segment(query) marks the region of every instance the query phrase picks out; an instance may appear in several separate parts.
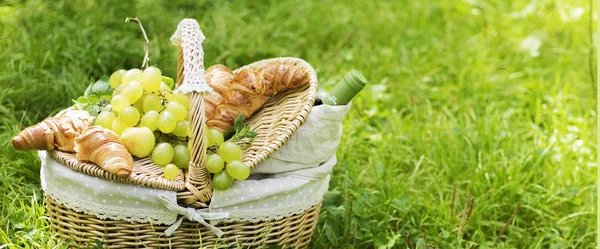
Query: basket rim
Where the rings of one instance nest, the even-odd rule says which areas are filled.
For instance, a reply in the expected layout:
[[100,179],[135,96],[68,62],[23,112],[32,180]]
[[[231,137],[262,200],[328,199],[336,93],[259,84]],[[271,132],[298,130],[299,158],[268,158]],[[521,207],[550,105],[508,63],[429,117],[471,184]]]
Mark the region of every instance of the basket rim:
[[[295,65],[306,71],[309,75],[309,83],[307,88],[301,88],[301,91],[308,91],[306,101],[298,108],[302,108],[294,119],[294,121],[298,121],[292,125],[289,125],[284,129],[290,132],[284,132],[273,141],[275,143],[265,147],[267,148],[258,154],[253,156],[254,160],[246,161],[248,160],[243,160],[246,165],[252,168],[264,160],[275,152],[288,141],[290,137],[295,133],[296,129],[302,125],[310,113],[316,99],[318,90],[318,79],[316,71],[308,62],[300,58],[294,57],[276,57],[274,58],[263,59],[243,66],[234,70],[233,73],[236,74],[240,71],[248,68],[257,66],[258,65],[276,62]],[[254,114],[245,120],[246,123],[250,121],[263,107]],[[288,91],[283,91],[271,97],[272,98]]]

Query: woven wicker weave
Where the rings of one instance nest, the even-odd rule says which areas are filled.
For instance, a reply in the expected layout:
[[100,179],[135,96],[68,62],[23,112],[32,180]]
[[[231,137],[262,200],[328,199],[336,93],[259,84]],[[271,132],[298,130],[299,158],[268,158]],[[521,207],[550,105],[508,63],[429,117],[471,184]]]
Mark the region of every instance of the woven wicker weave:
[[[318,85],[316,72],[305,60],[290,57],[269,59],[256,62],[235,70],[234,73],[247,67],[255,67],[274,62],[292,64],[307,72],[310,80],[308,85],[276,94],[265,103],[263,107],[245,121],[251,128],[260,134],[253,139],[252,144],[242,153],[242,160],[246,165],[253,167],[264,160],[284,144],[307,117],[315,101]],[[77,162],[74,156],[56,151],[50,154],[55,159],[62,162],[66,162],[69,167],[88,174],[114,180],[150,187],[182,191],[177,194],[179,203],[186,206],[198,208],[206,207],[212,195],[212,186],[209,172],[205,169],[202,162],[206,153],[203,129],[205,124],[204,107],[204,101],[200,93],[192,93],[190,100],[190,126],[192,130],[192,136],[191,161],[184,184],[179,177],[172,181],[167,181],[160,178],[162,167],[157,166],[146,158],[136,160],[136,171],[127,179],[120,178],[91,163]],[[180,82],[183,77],[184,54],[182,49],[179,53],[178,66],[178,81]]]
[[174,180],[170,181],[163,178],[163,168],[156,165],[148,158],[134,161],[134,166],[131,175],[127,178],[118,177],[106,171],[95,164],[79,160],[74,154],[54,150],[50,152],[50,156],[52,157],[62,164],[70,168],[80,171],[89,175],[100,177],[120,182],[134,184],[146,187],[179,191],[184,190],[184,175],[182,170],[179,170],[179,174]]
[[195,222],[184,221],[177,231],[169,237],[164,236],[164,232],[169,226],[154,226],[148,223],[131,223],[123,221],[101,220],[92,215],[78,213],[59,204],[47,196],[46,207],[51,223],[51,230],[66,240],[71,240],[71,245],[85,247],[88,243],[93,246],[97,240],[103,243],[103,248],[200,248],[204,246],[208,248],[219,247],[226,247],[237,248],[238,243],[244,248],[258,248],[268,245],[278,244],[285,247],[304,248],[309,243],[318,219],[321,204],[320,203],[301,214],[288,217],[282,219],[259,223],[230,223],[217,225],[224,233],[224,237],[218,238],[209,230]]
[[[198,223],[185,221],[171,237],[167,237],[163,234],[167,226],[154,226],[149,223],[134,223],[112,220],[101,220],[92,215],[79,213],[60,204],[46,195],[46,204],[51,223],[51,228],[61,237],[72,241],[72,245],[82,245],[100,240],[106,248],[193,248],[219,246],[231,246],[258,247],[275,244],[293,247],[305,247],[309,242],[318,219],[321,203],[308,209],[304,213],[280,219],[257,223],[229,223],[216,226],[224,232],[224,236],[219,239],[209,230]],[[199,93],[192,93],[190,97],[191,152],[189,169],[185,175],[181,174],[173,181],[167,181],[161,178],[162,170],[146,158],[135,161],[134,173],[128,180],[114,176],[93,164],[81,162],[70,154],[55,151],[49,154],[65,165],[90,175],[148,187],[174,190],[179,191],[177,197],[180,205],[197,208],[207,207],[212,195],[210,176],[203,163],[206,152],[204,128],[205,121],[203,96]],[[307,117],[316,97],[318,83],[315,70],[305,61],[297,58],[276,58],[253,63],[245,67],[259,66],[264,63],[277,62],[295,65],[309,73],[310,83],[304,87],[279,93],[268,100],[262,108],[246,121],[254,131],[260,133],[243,153],[242,159],[245,164],[252,167],[261,162],[284,144]],[[190,61],[199,61],[193,56],[202,56],[194,46],[201,43],[194,39],[201,35],[198,25],[195,21],[183,20],[186,39],[182,39],[178,59],[178,83],[185,78],[184,65],[190,65]],[[192,64],[194,68],[203,65]]]

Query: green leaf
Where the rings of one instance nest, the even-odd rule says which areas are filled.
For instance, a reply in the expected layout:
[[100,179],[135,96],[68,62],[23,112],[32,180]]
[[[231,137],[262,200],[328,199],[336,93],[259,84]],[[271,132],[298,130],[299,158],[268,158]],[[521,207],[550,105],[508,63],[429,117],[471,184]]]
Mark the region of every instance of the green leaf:
[[99,101],[101,99],[97,96],[94,95],[87,97],[88,102],[92,104],[95,102]]
[[172,89],[174,88],[174,80],[172,78],[164,76],[162,76],[162,82],[164,82],[166,84]]
[[90,95],[92,92],[93,83],[89,85],[86,89],[84,93],[84,97],[86,97],[90,96]]
[[246,137],[251,138],[252,138],[256,137],[259,133],[256,132],[251,130],[248,130]]
[[110,86],[109,82],[107,81],[109,80],[107,76],[105,75],[103,75],[100,79],[93,84],[92,88],[92,92],[96,94],[96,95],[100,95],[105,94],[105,92],[109,90]]
[[83,104],[88,103],[89,103],[89,100],[85,97],[81,96],[76,99],[78,100],[74,100],[74,102]]
[[342,201],[342,199],[341,192],[337,190],[332,190],[330,191],[325,193],[323,199],[323,206],[326,207],[335,207],[341,205]]
[[111,87],[109,87],[108,90],[107,90],[103,93],[101,94],[104,95],[112,96],[113,93],[115,89],[114,89]]
[[244,116],[243,113],[240,112],[240,113],[237,118],[236,118],[234,122],[234,126],[236,133],[238,133],[243,129],[244,125],[243,120],[244,120]]
[[226,141],[232,138],[235,134],[235,129],[231,128],[230,128],[224,132],[224,137],[225,141]]
[[83,110],[87,111],[90,115],[95,116],[99,115],[98,114],[96,111],[95,105],[86,105],[82,107],[83,109]]
[[101,241],[97,239],[93,242],[95,242],[96,248],[97,249],[102,249],[103,247],[103,245]]

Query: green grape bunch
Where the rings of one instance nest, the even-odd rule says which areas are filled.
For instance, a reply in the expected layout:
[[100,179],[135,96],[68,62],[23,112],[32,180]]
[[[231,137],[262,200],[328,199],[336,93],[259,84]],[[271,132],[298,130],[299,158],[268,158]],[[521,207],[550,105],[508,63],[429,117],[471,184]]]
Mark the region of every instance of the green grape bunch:
[[243,124],[243,114],[239,114],[234,123],[234,129],[225,133],[231,136],[226,142],[225,137],[219,130],[206,128],[205,132],[207,141],[207,151],[208,155],[205,162],[205,166],[208,171],[213,174],[212,182],[215,189],[224,191],[228,189],[234,180],[244,180],[249,177],[251,169],[241,161],[242,149],[238,144],[248,145],[250,140],[255,137],[258,133],[250,130],[249,126]]
[[[121,69],[114,72],[108,77],[104,76],[99,80],[91,84],[84,95],[76,100],[74,108],[86,110],[96,117],[95,124],[111,130],[118,134],[122,143],[132,155],[139,158],[150,157],[153,163],[164,168],[163,177],[168,180],[173,180],[177,177],[179,170],[188,170],[190,159],[190,140],[191,132],[188,114],[190,105],[188,96],[181,93],[173,92],[174,82],[171,78],[163,76],[161,70],[153,65],[143,70],[135,68],[129,70]],[[250,168],[241,161],[242,149],[238,144],[246,144],[257,134],[243,124],[243,115],[239,115],[234,124],[234,129],[226,133],[229,139],[225,140],[224,134],[217,130],[207,128],[205,133],[208,141],[208,153],[205,167],[212,173],[215,188],[221,190],[228,189],[233,180],[246,180],[250,174]]]

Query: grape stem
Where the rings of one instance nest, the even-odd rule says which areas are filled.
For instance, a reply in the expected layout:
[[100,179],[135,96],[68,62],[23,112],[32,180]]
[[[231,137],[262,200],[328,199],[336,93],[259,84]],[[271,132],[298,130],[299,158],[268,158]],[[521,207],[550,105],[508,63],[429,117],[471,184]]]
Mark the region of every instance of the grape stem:
[[145,42],[144,51],[144,59],[141,68],[144,69],[148,67],[149,61],[149,41],[147,35],[143,26],[141,23],[141,22],[137,17],[133,18],[126,17],[125,22],[132,22],[137,23],[140,29],[141,30],[146,43]]

